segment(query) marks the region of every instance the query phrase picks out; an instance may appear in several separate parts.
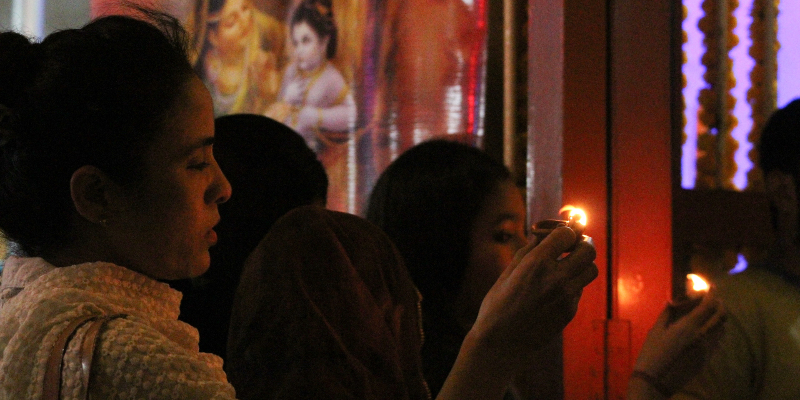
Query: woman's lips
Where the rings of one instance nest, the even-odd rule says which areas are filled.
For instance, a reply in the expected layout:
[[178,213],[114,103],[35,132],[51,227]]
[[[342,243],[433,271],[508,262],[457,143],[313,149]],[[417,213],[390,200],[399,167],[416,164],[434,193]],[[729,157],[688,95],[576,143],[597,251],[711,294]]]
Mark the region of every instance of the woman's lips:
[[206,238],[209,243],[210,246],[214,246],[217,242],[218,240],[217,233],[212,229],[211,231],[210,229],[206,235]]

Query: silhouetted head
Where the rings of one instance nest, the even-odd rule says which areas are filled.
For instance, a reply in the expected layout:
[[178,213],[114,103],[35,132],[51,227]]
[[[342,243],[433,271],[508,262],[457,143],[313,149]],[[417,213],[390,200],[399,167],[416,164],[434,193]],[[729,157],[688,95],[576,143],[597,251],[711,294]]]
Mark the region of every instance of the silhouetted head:
[[510,171],[479,149],[463,144],[442,140],[433,140],[418,145],[401,154],[380,176],[369,199],[367,218],[383,229],[391,237],[404,257],[413,280],[423,295],[423,306],[427,308],[445,308],[452,304],[458,296],[471,252],[471,231],[477,218],[489,197],[505,182],[511,182]]
[[[285,125],[267,117],[249,114],[233,114],[216,118],[216,139],[214,149],[215,158],[236,192],[226,204],[220,206],[221,223],[216,228],[220,236],[220,243],[212,250],[212,261],[216,256],[229,257],[227,245],[242,246],[244,252],[249,253],[267,232],[273,223],[288,211],[301,205],[316,204],[324,205],[327,193],[328,180],[323,166],[301,136]],[[240,254],[235,257],[243,262],[247,254]]]
[[800,99],[796,99],[784,107],[774,112],[768,120],[763,130],[758,144],[759,164],[764,175],[765,187],[770,204],[772,223],[776,231],[779,242],[783,244],[791,243],[800,244]]
[[328,180],[324,168],[301,136],[287,126],[261,115],[232,114],[216,118],[216,139],[214,147],[215,158],[235,189],[235,193],[228,202],[219,206],[221,220],[215,229],[219,235],[219,243],[210,249],[211,265],[207,273],[191,282],[177,282],[172,284],[184,293],[180,318],[200,331],[200,350],[225,357],[229,321],[234,294],[246,259],[279,218],[291,210],[300,206],[315,204],[324,206],[327,193]]

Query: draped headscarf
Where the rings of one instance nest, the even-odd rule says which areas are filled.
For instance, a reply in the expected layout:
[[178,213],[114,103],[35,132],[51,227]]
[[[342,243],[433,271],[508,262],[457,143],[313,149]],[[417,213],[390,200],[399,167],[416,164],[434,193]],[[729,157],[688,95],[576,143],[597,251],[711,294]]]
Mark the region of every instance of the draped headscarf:
[[319,398],[354,399],[429,399],[429,395],[420,370],[421,331],[419,317],[420,295],[411,281],[399,254],[386,235],[371,223],[356,216],[307,205],[291,211],[276,223],[247,260],[234,301],[228,344],[227,373],[240,399],[296,399]]

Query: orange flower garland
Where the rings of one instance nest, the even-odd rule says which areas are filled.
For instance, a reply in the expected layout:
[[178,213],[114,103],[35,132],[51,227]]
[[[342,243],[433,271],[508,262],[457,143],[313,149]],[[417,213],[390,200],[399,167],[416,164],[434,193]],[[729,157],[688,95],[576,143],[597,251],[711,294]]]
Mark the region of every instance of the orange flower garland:
[[706,127],[706,131],[698,134],[697,188],[733,188],[732,180],[736,167],[733,156],[738,144],[729,134],[739,121],[731,114],[737,100],[729,93],[736,83],[732,73],[732,60],[728,55],[730,51],[738,42],[738,37],[732,32],[737,24],[732,12],[738,7],[738,0],[705,0],[702,5],[705,15],[699,22],[698,26],[703,33],[706,50],[701,61],[707,70],[703,77],[708,86],[700,91],[699,100],[700,105],[699,120],[701,125]]
[[[750,30],[752,44],[749,50],[749,54],[753,59],[755,64],[750,74],[751,86],[747,94],[747,100],[751,104],[753,125],[748,140],[752,143],[758,143],[762,131],[767,119],[776,108],[777,98],[777,52],[780,46],[777,39],[777,20],[779,0],[755,0],[751,13],[753,20]],[[754,147],[747,155],[755,165],[748,173],[748,190],[764,190],[763,176],[758,166],[758,150]]]
[[[686,127],[687,123],[686,114],[686,103],[685,96],[681,95],[681,100],[681,145],[683,146],[686,142],[687,138]],[[682,58],[681,63],[683,67],[687,62],[687,55],[685,49],[685,45],[688,41],[688,36],[686,32],[682,30]],[[686,74],[682,72],[681,74],[681,92],[684,93],[687,86],[687,81]],[[688,15],[688,8],[684,5],[682,5],[682,21],[685,21]],[[683,68],[680,69],[683,71]]]

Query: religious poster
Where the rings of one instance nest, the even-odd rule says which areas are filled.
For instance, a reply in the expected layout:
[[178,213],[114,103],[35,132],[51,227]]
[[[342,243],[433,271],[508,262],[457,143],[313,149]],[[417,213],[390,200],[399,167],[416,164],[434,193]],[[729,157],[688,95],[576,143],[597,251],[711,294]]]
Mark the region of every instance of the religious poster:
[[[282,122],[297,131],[317,154],[329,176],[328,208],[361,214],[372,186],[382,170],[403,151],[424,140],[443,136],[477,145],[482,134],[487,0],[159,0],[162,8],[182,21],[190,34],[193,46],[192,64],[212,95],[216,116],[234,113],[261,114]],[[94,16],[114,11],[112,0],[93,0]]]

